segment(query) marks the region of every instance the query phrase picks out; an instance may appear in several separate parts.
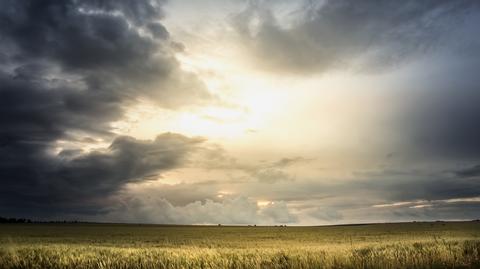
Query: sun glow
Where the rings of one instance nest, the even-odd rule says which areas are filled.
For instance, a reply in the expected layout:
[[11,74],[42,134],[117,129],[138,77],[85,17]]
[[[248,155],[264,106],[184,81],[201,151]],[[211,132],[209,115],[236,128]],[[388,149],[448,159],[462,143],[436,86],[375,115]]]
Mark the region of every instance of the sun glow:
[[184,134],[190,136],[202,136],[214,139],[226,139],[239,138],[248,134],[253,130],[257,129],[260,123],[259,118],[252,116],[251,112],[244,109],[217,107],[196,108],[191,110],[180,112],[163,109],[147,104],[144,104],[130,109],[127,119],[117,124],[117,132],[123,134],[145,139],[152,139],[158,134],[164,132],[175,132]]
[[212,107],[193,113],[185,113],[179,116],[177,123],[179,129],[183,132],[191,135],[215,137],[222,137],[231,138],[243,135],[248,128],[252,128],[249,125],[249,121],[247,115],[241,111],[231,109]]
[[144,100],[136,106],[129,109],[126,119],[115,124],[119,133],[146,139],[153,139],[156,134],[167,131],[180,133],[191,136],[202,136],[212,139],[221,140],[240,139],[248,136],[269,125],[272,115],[276,115],[283,110],[285,105],[288,101],[289,96],[281,91],[282,83],[275,80],[258,74],[241,65],[233,65],[217,55],[196,54],[192,52],[187,54],[180,53],[176,56],[182,67],[186,71],[202,75],[202,79],[208,89],[215,98],[209,106],[193,107],[180,111],[174,111],[158,107],[150,100]]
[[261,207],[265,207],[271,205],[275,204],[273,203],[275,202],[263,200],[259,200],[258,202],[257,200],[257,206]]

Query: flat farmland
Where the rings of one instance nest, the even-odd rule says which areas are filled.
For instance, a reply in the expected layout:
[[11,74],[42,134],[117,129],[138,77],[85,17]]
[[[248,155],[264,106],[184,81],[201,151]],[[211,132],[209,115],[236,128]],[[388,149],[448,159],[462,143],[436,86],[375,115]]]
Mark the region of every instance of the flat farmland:
[[480,268],[480,222],[436,222],[307,227],[181,226],[118,224],[0,224],[0,268]]

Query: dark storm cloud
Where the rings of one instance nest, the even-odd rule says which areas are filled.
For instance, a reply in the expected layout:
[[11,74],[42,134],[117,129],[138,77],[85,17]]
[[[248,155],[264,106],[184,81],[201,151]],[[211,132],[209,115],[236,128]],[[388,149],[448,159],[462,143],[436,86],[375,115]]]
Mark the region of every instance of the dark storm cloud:
[[407,60],[414,56],[424,53],[442,42],[442,39],[447,38],[450,32],[455,30],[469,12],[479,7],[477,2],[469,0],[453,1],[371,1],[334,0],[330,1],[309,1],[303,12],[293,12],[293,25],[287,26],[277,19],[272,8],[262,1],[252,1],[243,12],[233,16],[233,24],[246,42],[248,48],[252,50],[259,62],[264,64],[267,69],[298,73],[317,73],[340,67],[351,67],[354,63],[363,70],[381,70]]
[[475,16],[471,16],[464,22],[463,27],[451,34],[450,40],[444,42],[444,47],[431,54],[427,59],[419,60],[417,64],[411,66],[411,74],[391,87],[402,89],[397,104],[406,101],[402,110],[398,112],[403,121],[395,123],[398,131],[406,142],[399,150],[410,150],[409,158],[427,158],[431,160],[449,160],[459,162],[478,162],[480,158],[480,142],[478,138],[480,134],[480,108],[478,104],[480,100],[480,79],[476,72],[480,67],[480,42],[479,33],[480,13],[476,12]]
[[[304,210],[310,215],[318,219],[333,222],[342,222],[342,215],[347,222],[351,222],[434,220],[469,219],[477,219],[480,205],[480,182],[474,178],[468,178],[457,175],[457,170],[436,170],[431,168],[424,170],[409,170],[404,168],[399,170],[381,170],[356,174],[355,179],[351,181],[325,184],[310,184],[309,188],[304,188],[304,194],[297,197],[305,201],[298,204],[311,205]],[[312,202],[303,197],[308,197],[313,194],[334,194],[333,196]]]
[[475,197],[480,197],[480,181],[472,177],[466,177],[460,173],[465,172],[470,173],[469,169],[460,170],[456,169],[441,170],[432,168],[426,170],[410,170],[404,168],[400,170],[381,170],[370,172],[358,173],[357,176],[360,180],[351,184],[350,188],[367,190],[371,193],[389,203],[407,201],[424,200],[433,201],[437,200],[460,199]]
[[190,153],[196,150],[203,139],[191,138],[176,134],[167,133],[158,136],[154,141],[143,141],[128,137],[117,137],[107,149],[86,153],[76,150],[63,151],[56,155],[43,154],[32,149],[32,145],[25,146],[25,151],[19,151],[19,146],[14,147],[15,152],[6,147],[2,147],[2,153],[9,154],[7,159],[0,164],[0,173],[2,180],[0,211],[12,214],[32,214],[40,216],[55,216],[55,214],[96,213],[106,210],[109,206],[109,197],[127,184],[154,179],[163,171],[184,165]]
[[460,177],[465,177],[469,178],[476,177],[480,176],[480,164],[464,169],[453,172]]
[[[192,75],[182,72],[172,54],[168,32],[157,20],[161,18],[162,11],[158,5],[152,5],[153,1],[14,1],[2,0],[2,6],[7,7],[0,12],[2,39],[2,51],[9,56],[5,69],[15,67],[20,70],[26,65],[43,65],[39,71],[44,72],[43,79],[70,76],[84,83],[82,89],[88,94],[92,91],[101,91],[106,95],[110,94],[117,98],[126,99],[138,97],[148,97],[160,105],[174,107],[191,103],[209,97],[201,82]],[[47,72],[47,68],[57,69],[57,73]]]
[[0,214],[35,214],[41,216],[80,211],[98,212],[108,207],[109,196],[127,183],[145,179],[150,175],[178,166],[199,141],[177,135],[163,135],[150,142],[121,137],[116,139],[107,150],[85,153],[78,149],[67,149],[57,155],[52,152],[57,140],[86,142],[85,138],[113,140],[112,123],[122,118],[126,107],[143,98],[166,108],[173,108],[203,102],[211,98],[200,80],[193,75],[182,71],[171,50],[172,41],[167,30],[159,21],[163,16],[162,1],[58,0],[30,1],[0,0],[0,182],[1,203]]
[[[480,124],[480,108],[479,104],[480,100],[480,80],[476,74],[476,70],[480,67],[480,63],[472,64],[462,64],[462,68],[450,67],[440,72],[433,73],[431,77],[437,78],[432,82],[420,83],[417,87],[421,89],[421,93],[411,93],[416,99],[413,103],[414,107],[409,111],[405,111],[405,122],[402,126],[409,137],[410,143],[418,154],[434,158],[453,159],[460,160],[465,159],[480,160]],[[454,65],[457,60],[451,60],[446,66]],[[480,53],[471,56],[479,60]]]
[[415,171],[408,171],[408,167],[397,170],[382,170],[356,173],[353,179],[307,180],[296,180],[294,189],[288,182],[280,182],[274,185],[255,185],[255,189],[250,192],[259,197],[267,197],[273,200],[282,200],[291,202],[298,201],[315,201],[319,205],[324,205],[324,201],[335,201],[330,205],[340,206],[344,209],[360,206],[370,206],[379,201],[386,203],[417,200],[440,200],[476,197],[480,196],[480,182],[474,178],[461,177],[456,175],[457,171],[453,169],[446,171],[431,169]]

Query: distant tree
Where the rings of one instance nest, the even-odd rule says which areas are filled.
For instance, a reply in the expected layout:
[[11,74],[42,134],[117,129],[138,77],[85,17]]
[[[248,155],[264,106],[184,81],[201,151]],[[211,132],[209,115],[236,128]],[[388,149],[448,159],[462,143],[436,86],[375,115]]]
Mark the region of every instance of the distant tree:
[[8,218],[0,217],[0,223],[30,223],[33,222],[29,219],[21,218],[16,219],[18,218]]

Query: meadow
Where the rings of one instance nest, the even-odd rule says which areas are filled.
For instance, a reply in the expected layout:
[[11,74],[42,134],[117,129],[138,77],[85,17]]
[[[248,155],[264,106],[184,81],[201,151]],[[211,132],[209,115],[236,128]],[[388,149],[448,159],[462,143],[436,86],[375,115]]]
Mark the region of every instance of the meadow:
[[462,222],[408,223],[312,227],[268,227],[196,226],[130,225],[122,224],[0,224],[0,268],[213,268],[353,268],[480,268],[480,221]]

